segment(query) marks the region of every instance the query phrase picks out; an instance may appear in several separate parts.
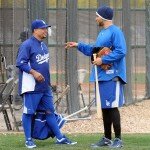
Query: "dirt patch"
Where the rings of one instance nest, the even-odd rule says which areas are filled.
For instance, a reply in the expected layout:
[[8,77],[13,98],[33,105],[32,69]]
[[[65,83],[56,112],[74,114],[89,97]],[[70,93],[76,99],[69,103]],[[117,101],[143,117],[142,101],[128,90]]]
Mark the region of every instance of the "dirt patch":
[[[122,132],[125,133],[150,133],[150,100],[144,100],[146,101],[136,103],[135,105],[126,106],[120,109],[121,119]],[[91,119],[87,120],[81,120],[67,123],[63,128],[63,132],[72,133],[103,133],[103,126],[102,119],[98,119],[97,116],[97,114],[93,114],[92,116],[91,114]]]

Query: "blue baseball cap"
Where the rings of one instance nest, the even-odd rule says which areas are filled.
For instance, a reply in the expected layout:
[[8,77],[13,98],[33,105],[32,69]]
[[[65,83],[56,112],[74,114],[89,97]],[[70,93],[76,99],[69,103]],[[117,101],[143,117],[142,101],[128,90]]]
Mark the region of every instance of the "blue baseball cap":
[[31,27],[32,31],[34,31],[34,29],[39,29],[51,27],[51,25],[48,25],[44,22],[46,21],[36,19],[36,20],[33,21]]

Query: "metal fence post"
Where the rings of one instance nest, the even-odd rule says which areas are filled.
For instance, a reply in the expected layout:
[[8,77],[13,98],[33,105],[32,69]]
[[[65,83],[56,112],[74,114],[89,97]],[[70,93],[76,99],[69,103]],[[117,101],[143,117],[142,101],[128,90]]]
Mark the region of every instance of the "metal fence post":
[[125,96],[126,104],[132,103],[133,102],[132,93],[132,87],[131,72],[131,63],[132,65],[131,60],[132,60],[131,57],[132,56],[131,49],[131,37],[130,32],[131,34],[130,27],[131,26],[130,19],[130,13],[131,15],[130,8],[130,0],[126,0],[126,1],[123,0],[122,3],[122,9],[123,13],[121,14],[123,14],[122,19],[123,17],[123,31],[125,36],[127,47],[126,66],[127,64],[127,82],[128,82],[125,87]]
[[[68,50],[66,56],[67,54],[66,67],[67,81],[70,87],[70,90],[68,96],[68,112],[69,114],[74,112],[78,110],[79,110],[80,106],[79,104],[78,87],[78,82],[77,65],[77,50],[75,49],[70,49],[72,50]],[[67,34],[67,40],[70,41],[77,41],[78,30],[77,27],[77,0],[67,0]]]
[[148,0],[146,0],[145,3],[146,13],[146,15],[145,19],[146,17],[145,23],[146,21],[146,51],[145,49],[146,53],[145,51],[146,55],[146,98],[150,98],[150,42],[149,44],[150,38],[150,1]]

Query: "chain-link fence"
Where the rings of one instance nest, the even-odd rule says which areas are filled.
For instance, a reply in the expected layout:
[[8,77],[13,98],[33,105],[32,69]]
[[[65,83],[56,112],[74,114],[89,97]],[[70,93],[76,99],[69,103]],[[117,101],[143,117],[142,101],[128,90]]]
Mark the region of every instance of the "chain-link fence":
[[5,57],[7,65],[15,65],[15,61],[19,44],[23,41],[30,35],[31,35],[30,28],[31,21],[35,19],[43,19],[52,25],[52,36],[45,41],[48,45],[50,54],[50,63],[51,81],[52,85],[55,85],[56,89],[54,96],[56,100],[59,94],[63,92],[68,84],[70,87],[69,93],[64,96],[62,101],[59,104],[59,111],[71,113],[78,110],[88,104],[94,97],[94,84],[89,82],[89,77],[91,66],[90,58],[85,56],[76,50],[66,51],[64,47],[65,42],[70,41],[83,41],[89,43],[93,43],[95,40],[99,30],[95,22],[95,11],[99,5],[106,4],[114,8],[114,23],[123,29],[126,38],[128,50],[127,59],[127,77],[128,83],[126,86],[126,104],[130,104],[149,96],[150,82],[149,75],[149,42],[145,42],[149,39],[149,18],[150,2],[143,0],[66,0],[33,0],[35,1],[27,0],[0,0],[0,52],[1,62],[0,64],[1,82],[6,81],[6,75],[4,61]]

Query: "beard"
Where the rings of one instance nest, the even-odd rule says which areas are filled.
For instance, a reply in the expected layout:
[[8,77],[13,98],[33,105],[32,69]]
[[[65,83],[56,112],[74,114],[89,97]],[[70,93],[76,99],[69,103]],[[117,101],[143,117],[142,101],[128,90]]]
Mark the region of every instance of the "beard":
[[99,21],[99,26],[102,27],[104,26],[104,22],[102,20],[100,23]]

